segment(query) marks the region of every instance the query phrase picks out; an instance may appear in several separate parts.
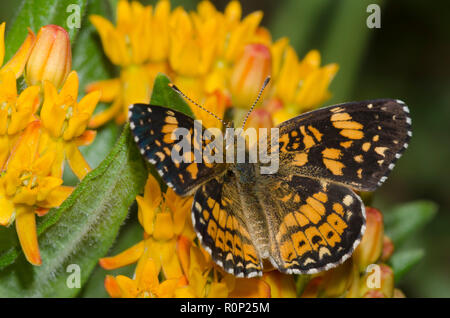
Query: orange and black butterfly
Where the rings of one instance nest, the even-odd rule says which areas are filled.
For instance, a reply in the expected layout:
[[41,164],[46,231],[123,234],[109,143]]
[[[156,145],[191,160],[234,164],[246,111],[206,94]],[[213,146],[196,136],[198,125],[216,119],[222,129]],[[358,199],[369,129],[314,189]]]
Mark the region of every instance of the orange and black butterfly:
[[[180,196],[194,195],[192,214],[194,227],[203,246],[211,255],[214,261],[228,272],[240,277],[250,277],[261,275],[263,270],[262,259],[268,259],[282,273],[311,274],[330,269],[344,262],[358,245],[365,230],[365,208],[360,198],[354,191],[372,191],[382,184],[408,145],[412,133],[408,107],[401,100],[387,99],[378,99],[336,105],[302,114],[279,125],[279,170],[273,174],[260,174],[259,163],[195,163],[173,162],[171,153],[176,144],[171,136],[173,131],[181,126],[192,132],[194,125],[194,119],[182,113],[165,107],[140,104],[131,105],[129,114],[130,126],[136,142],[142,153],[156,168],[166,183]],[[204,148],[205,142],[196,142],[192,133],[191,143]]]

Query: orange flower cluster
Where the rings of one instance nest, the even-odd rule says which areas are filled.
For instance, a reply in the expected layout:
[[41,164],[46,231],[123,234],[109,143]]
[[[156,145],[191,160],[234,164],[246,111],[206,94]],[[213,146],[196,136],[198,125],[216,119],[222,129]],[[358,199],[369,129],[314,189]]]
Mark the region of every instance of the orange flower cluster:
[[[100,92],[92,92],[78,102],[78,77],[76,71],[71,71],[71,51],[68,33],[61,27],[54,25],[48,25],[41,28],[36,36],[31,30],[19,50],[0,70],[0,226],[10,226],[14,221],[21,246],[28,261],[36,266],[41,264],[36,228],[35,214],[42,216],[51,208],[59,206],[72,192],[72,188],[63,185],[62,177],[65,159],[75,173],[81,180],[91,169],[77,148],[89,144],[95,139],[95,132],[86,129],[89,120],[100,97]],[[3,62],[5,49],[4,42],[5,22],[0,27],[0,66]],[[17,90],[16,80],[24,74],[27,85],[21,92]]]
[[[94,15],[89,18],[98,30],[106,56],[121,69],[119,78],[105,80],[93,83],[87,87],[88,92],[97,88],[102,91],[102,101],[113,103],[110,108],[92,118],[91,127],[98,127],[114,117],[117,123],[123,123],[126,119],[129,104],[149,101],[155,76],[159,71],[167,74],[176,86],[217,115],[223,117],[226,107],[233,107],[235,124],[240,123],[244,114],[251,104],[266,77],[271,74],[272,80],[264,96],[264,107],[254,114],[250,122],[256,124],[262,120],[265,125],[273,125],[307,110],[317,107],[329,97],[328,86],[338,69],[336,63],[321,67],[320,54],[316,51],[310,52],[300,61],[285,37],[273,42],[269,31],[259,25],[263,12],[254,12],[243,18],[240,2],[232,0],[222,14],[208,1],[200,1],[197,11],[189,13],[179,6],[172,11],[168,0],[160,0],[155,7],[144,6],[139,3],[120,0],[118,4],[116,26],[101,16]],[[221,123],[193,105],[192,109],[196,117],[202,120],[205,127],[216,127]]]
[[[155,77],[158,72],[166,73],[175,85],[210,111],[223,118],[226,109],[231,108],[235,124],[240,124],[267,76],[272,79],[261,100],[247,122],[248,127],[272,127],[305,111],[317,108],[330,97],[328,87],[339,67],[335,64],[321,66],[320,52],[313,50],[300,60],[286,37],[273,42],[268,30],[259,25],[263,12],[254,12],[243,18],[239,1],[231,1],[222,14],[208,1],[201,1],[196,11],[188,13],[181,6],[171,10],[169,0],[160,0],[155,7],[119,0],[116,26],[104,18],[96,15],[89,17],[100,35],[105,53],[112,63],[120,67],[120,77],[92,83],[86,90],[102,90],[102,101],[113,103],[110,108],[92,118],[89,125],[97,127],[114,118],[118,124],[125,122],[130,103],[149,102]],[[392,270],[384,263],[392,252],[394,246],[383,234],[382,216],[377,210],[368,208],[367,230],[360,245],[350,260],[330,271],[311,276],[285,275],[269,267],[261,278],[237,278],[225,272],[213,262],[209,254],[199,245],[191,223],[190,213],[192,198],[180,198],[170,189],[163,195],[157,181],[149,174],[143,197],[137,196],[139,221],[144,229],[144,240],[117,255],[100,259],[100,265],[106,269],[114,269],[137,262],[134,278],[107,275],[104,285],[111,297],[347,297],[386,297],[401,296],[401,292],[394,289]],[[201,119],[205,128],[218,127],[220,122],[191,104],[195,117]],[[374,273],[365,271],[375,263]]]

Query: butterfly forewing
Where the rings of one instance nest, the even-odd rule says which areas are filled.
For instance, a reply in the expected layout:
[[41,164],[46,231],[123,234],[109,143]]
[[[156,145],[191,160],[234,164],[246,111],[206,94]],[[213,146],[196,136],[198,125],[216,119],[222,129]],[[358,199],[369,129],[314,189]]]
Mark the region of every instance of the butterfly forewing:
[[279,139],[280,167],[287,170],[284,174],[292,174],[324,179],[345,184],[359,190],[371,191],[384,182],[400,156],[407,147],[411,134],[411,122],[408,108],[402,101],[390,99],[381,99],[358,102],[337,105],[313,111],[299,116],[285,122],[280,125]]
[[[211,178],[219,172],[225,169],[225,164],[208,163],[205,161],[195,159],[195,147],[205,149],[206,144],[204,139],[195,135],[194,123],[194,119],[182,113],[165,107],[142,104],[135,104],[130,106],[129,113],[130,128],[137,144],[141,152],[155,167],[164,180],[177,194],[182,195],[193,194],[197,187]],[[186,140],[189,144],[187,153],[183,151],[179,143],[183,137],[174,135],[179,127],[187,130]],[[173,148],[182,156],[182,160],[173,160],[172,154]],[[201,127],[201,134],[205,132],[205,127]]]

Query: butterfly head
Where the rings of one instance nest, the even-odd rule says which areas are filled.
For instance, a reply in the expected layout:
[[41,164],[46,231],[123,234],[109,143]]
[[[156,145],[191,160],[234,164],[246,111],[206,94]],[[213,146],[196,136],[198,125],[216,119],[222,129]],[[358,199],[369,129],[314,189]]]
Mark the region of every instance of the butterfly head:
[[[176,86],[172,83],[167,84],[177,93],[187,100],[195,105],[201,109],[205,111],[218,120],[227,128],[234,128],[234,123],[232,122],[227,122],[213,113],[208,110],[201,105],[190,98],[186,95]],[[242,125],[242,129],[244,129],[247,120],[249,116],[260,99],[261,96],[265,88],[268,84],[270,80],[270,76],[267,76],[263,83],[262,87],[255,101],[246,115]]]

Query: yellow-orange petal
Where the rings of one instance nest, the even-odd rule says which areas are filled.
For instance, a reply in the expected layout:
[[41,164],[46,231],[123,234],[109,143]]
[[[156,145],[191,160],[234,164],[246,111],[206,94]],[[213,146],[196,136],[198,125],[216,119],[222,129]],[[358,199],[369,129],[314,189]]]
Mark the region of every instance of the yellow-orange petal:
[[156,207],[152,206],[148,200],[146,200],[141,196],[137,196],[136,199],[138,206],[138,218],[140,223],[144,229],[145,233],[149,235],[153,235],[154,225],[155,215],[156,211]]
[[330,97],[330,93],[328,91],[328,87],[338,70],[338,64],[329,64],[313,72],[305,79],[299,91],[295,97],[295,103],[298,105],[300,110],[311,109],[309,108],[317,107],[327,99]]
[[97,132],[94,130],[85,130],[83,134],[77,137],[73,140],[74,143],[77,147],[82,146],[86,146],[91,144],[94,140],[96,136]]
[[51,167],[55,160],[56,156],[55,152],[49,151],[43,154],[39,157],[33,162],[33,170],[36,174],[44,177],[48,175],[51,170]]
[[19,140],[13,150],[7,163],[7,169],[17,169],[21,170],[24,166],[27,167],[31,166],[33,162],[37,155],[38,146],[41,133],[41,125],[40,121],[34,121],[28,125],[26,129],[22,134]]
[[270,285],[271,297],[276,298],[296,298],[296,288],[294,279],[294,275],[288,275],[280,273],[279,271],[274,270],[269,272],[264,273],[263,280]]
[[11,59],[3,66],[1,70],[10,70],[14,72],[17,79],[22,75],[24,68],[29,56],[35,41],[35,36],[32,30],[28,28],[28,35],[19,49]]
[[156,291],[157,287],[159,286],[158,273],[156,266],[153,260],[149,257],[147,249],[139,260],[136,269],[135,274],[135,278],[137,285],[140,290],[151,291],[152,293]]
[[97,104],[98,103],[101,96],[101,92],[99,91],[92,91],[82,98],[80,102],[78,103],[77,107],[78,111],[85,113],[86,113],[90,116],[91,116],[95,109]]
[[68,75],[59,93],[60,102],[61,103],[65,102],[65,103],[69,102],[71,104],[75,104],[77,100],[78,94],[79,85],[79,81],[77,72],[73,70]]
[[144,190],[144,196],[145,200],[149,202],[151,206],[156,208],[160,203],[162,199],[160,184],[152,174],[149,174],[146,183]]
[[161,243],[159,253],[161,261],[161,265],[163,272],[164,276],[169,279],[175,278],[179,278],[183,275],[180,263],[176,253],[176,242],[174,238],[172,240]]
[[46,199],[49,193],[55,190],[58,186],[62,184],[63,180],[61,178],[48,176],[48,177],[43,178],[42,177],[37,186],[38,191],[36,200],[38,201],[42,201]]
[[225,53],[225,59],[230,62],[234,62],[244,50],[244,46],[250,42],[253,38],[255,32],[263,16],[263,11],[255,11],[246,16],[238,26],[232,32],[228,41],[227,46]]
[[321,57],[319,51],[315,50],[310,50],[306,55],[300,63],[297,71],[299,75],[301,80],[305,79],[307,76],[320,67],[321,59]]
[[157,240],[168,240],[172,238],[174,234],[173,229],[173,223],[172,216],[170,213],[166,212],[156,213],[153,235],[153,237]]
[[332,298],[337,297],[341,297],[350,287],[353,283],[354,275],[353,271],[356,271],[358,273],[357,267],[353,263],[353,259],[350,259],[345,262],[339,266],[328,271],[323,274],[322,279],[322,285],[321,296],[326,297]]
[[36,265],[41,265],[42,261],[41,260],[37,236],[35,215],[32,207],[24,206],[18,206],[17,209],[16,222],[15,220],[16,228],[17,232],[22,249],[27,259],[31,264]]
[[277,81],[278,79],[278,75],[281,69],[283,58],[284,60],[284,54],[287,47],[289,43],[289,39],[285,37],[279,39],[274,43],[272,44],[270,48],[272,57],[272,80]]
[[104,283],[105,288],[111,298],[120,298],[122,295],[121,289],[116,280],[113,276],[109,275],[106,275]]
[[51,136],[56,138],[60,137],[65,119],[68,105],[64,104],[60,105],[57,104],[59,99],[57,91],[53,84],[48,81],[44,81],[44,99],[40,114],[41,120],[43,125],[50,134]]
[[195,292],[192,286],[187,285],[176,289],[174,294],[175,298],[194,298],[198,297]]
[[114,100],[114,101],[112,105],[105,110],[98,113],[91,117],[91,119],[89,122],[88,127],[93,128],[97,128],[103,125],[107,122],[114,118],[116,115],[122,111],[122,104],[123,106],[122,99],[119,97]]
[[118,268],[137,262],[144,252],[145,246],[144,240],[131,247],[119,254],[115,256],[102,258],[99,261],[99,265],[106,270],[110,270]]
[[69,119],[68,124],[64,130],[62,137],[66,142],[71,140],[81,135],[85,130],[88,124],[90,117],[90,115],[86,113],[82,112],[81,113],[77,113],[73,114],[71,118]]
[[[111,22],[101,16],[97,15],[91,15],[89,18],[91,22],[99,33],[103,48],[106,54],[111,61],[113,63],[117,65],[122,65],[124,64],[121,56],[118,47],[122,47],[126,45],[124,43],[120,44],[114,43],[113,35],[112,34],[117,32]],[[119,41],[124,41],[123,39],[115,38]]]
[[171,298],[174,296],[175,290],[179,284],[180,280],[181,279],[168,279],[164,281],[157,287],[156,294],[159,298]]
[[186,237],[182,235],[180,235],[177,242],[177,254],[184,273],[186,275],[188,275],[189,271],[190,255],[191,241]]
[[131,9],[130,4],[127,0],[120,0],[117,4],[117,14],[116,21],[117,29],[124,33],[128,33],[132,27],[133,25],[134,19],[136,19]]
[[120,91],[120,80],[119,78],[115,78],[113,79],[103,80],[95,82],[89,84],[85,87],[85,91],[88,93],[99,90],[101,93],[100,101],[105,102],[110,102],[114,100],[118,95]]
[[242,9],[239,1],[234,0],[228,3],[225,9],[224,14],[228,22],[228,23],[232,22],[236,23],[240,21],[242,12]]
[[2,171],[4,170],[4,166],[8,158],[10,150],[10,139],[5,135],[0,135],[0,170]]
[[1,206],[0,213],[0,225],[5,226],[9,226],[12,222],[14,219],[15,215],[15,208],[13,203],[11,200],[7,198],[5,194],[1,193],[0,194],[0,208]]
[[81,180],[91,171],[90,165],[89,165],[78,148],[75,143],[72,142],[67,145],[66,144],[65,151],[66,157],[70,167],[74,174]]
[[209,287],[209,291],[207,297],[210,298],[224,298],[228,297],[229,292],[226,284],[221,282],[222,283],[213,282]]
[[149,57],[152,62],[158,62],[165,61],[167,58],[169,50],[169,42],[170,38],[169,33],[169,27],[168,23],[170,18],[170,1],[162,0],[157,3],[154,10],[154,13],[150,20],[150,33],[151,45],[149,45],[150,50],[148,51]]
[[52,208],[60,206],[70,195],[73,191],[75,187],[65,186],[59,186],[51,191],[46,197],[45,200],[38,202],[39,207],[44,208]]
[[33,119],[33,115],[37,108],[39,104],[39,94],[40,88],[37,86],[32,86],[26,88],[20,95],[17,100],[16,105],[16,111],[13,111],[11,115],[11,120],[8,126],[8,134],[12,135],[17,133],[24,129]]
[[128,277],[121,275],[120,275],[116,277],[117,286],[118,285],[121,291],[122,298],[136,298],[138,295],[139,291],[136,282]]
[[266,298],[271,297],[271,292],[270,285],[268,284],[260,278],[252,278],[248,279],[242,278],[237,278],[235,288],[230,292],[229,297],[234,298]]

